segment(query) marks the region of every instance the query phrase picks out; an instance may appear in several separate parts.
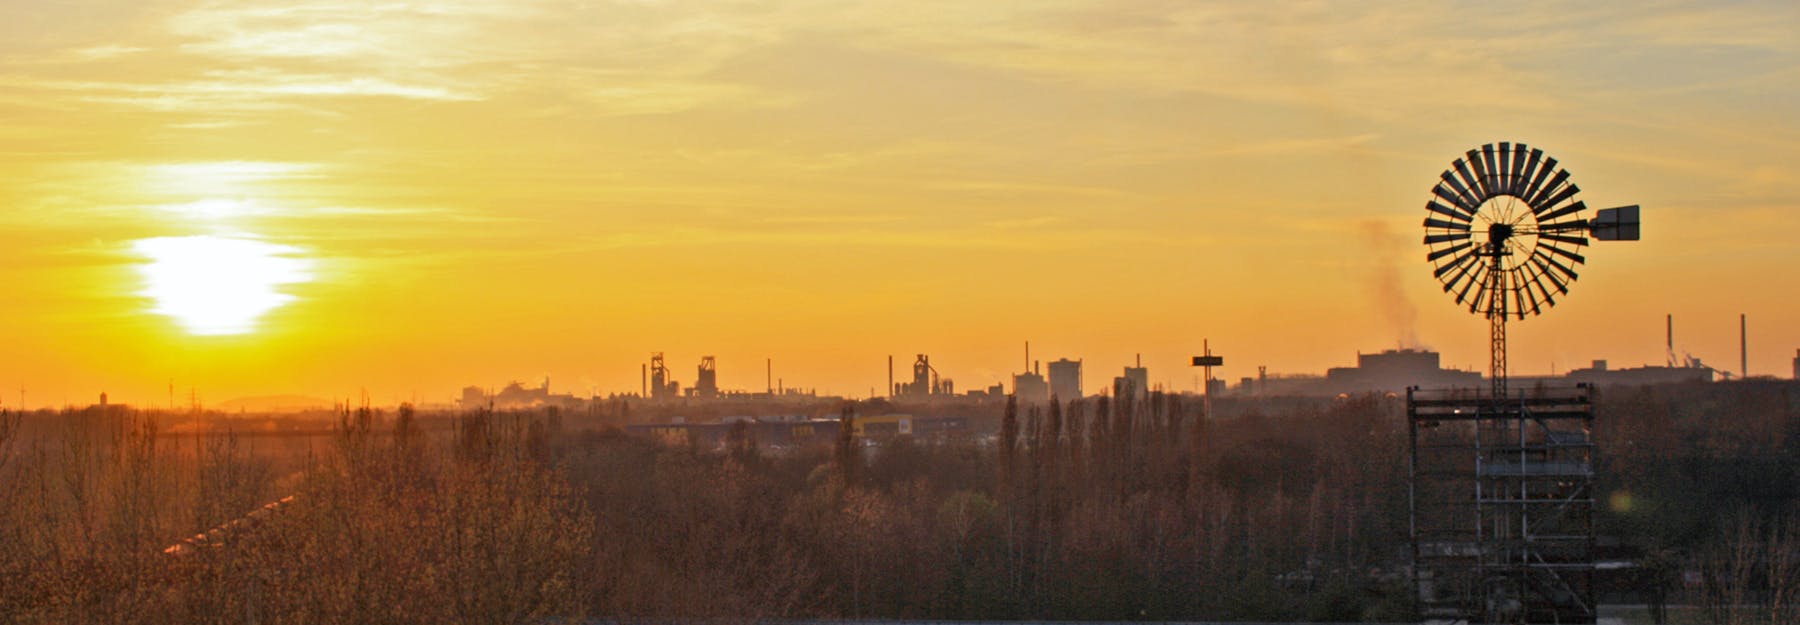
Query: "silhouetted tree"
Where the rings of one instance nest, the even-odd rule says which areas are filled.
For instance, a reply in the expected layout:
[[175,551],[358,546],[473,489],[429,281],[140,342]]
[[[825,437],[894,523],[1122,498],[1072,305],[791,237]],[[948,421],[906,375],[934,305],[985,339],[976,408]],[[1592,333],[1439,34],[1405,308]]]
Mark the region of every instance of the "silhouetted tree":
[[855,486],[858,478],[858,469],[861,463],[860,451],[857,447],[854,431],[855,408],[853,403],[847,402],[841,407],[838,425],[839,429],[834,448],[833,461],[836,476],[845,487]]

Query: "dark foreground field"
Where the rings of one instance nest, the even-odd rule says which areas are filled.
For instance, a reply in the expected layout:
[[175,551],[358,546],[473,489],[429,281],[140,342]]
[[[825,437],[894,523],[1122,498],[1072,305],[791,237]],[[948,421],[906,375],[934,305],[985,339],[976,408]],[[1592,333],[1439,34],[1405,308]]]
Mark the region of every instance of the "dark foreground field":
[[[352,411],[315,426],[315,436],[277,436],[251,421],[104,410],[5,415],[0,435],[0,620],[22,622],[236,623],[419,622],[515,623],[559,618],[824,618],[1165,621],[1402,621],[1414,619],[1407,587],[1406,439],[1399,399],[1375,396],[1245,409],[1240,417],[1202,421],[1196,406],[1161,395],[1136,405],[1091,401],[1008,416],[976,415],[978,436],[869,445],[846,439],[774,451],[738,435],[719,450],[665,445],[622,433],[617,419],[533,412],[416,416],[410,411]],[[1650,603],[1649,596],[1692,605],[1713,622],[1793,622],[1800,593],[1800,529],[1790,503],[1800,497],[1800,399],[1793,384],[1749,383],[1611,390],[1602,395],[1603,535],[1614,557],[1639,565],[1606,586],[1615,601]],[[225,523],[205,540],[182,541]],[[291,495],[272,511],[245,515]]]

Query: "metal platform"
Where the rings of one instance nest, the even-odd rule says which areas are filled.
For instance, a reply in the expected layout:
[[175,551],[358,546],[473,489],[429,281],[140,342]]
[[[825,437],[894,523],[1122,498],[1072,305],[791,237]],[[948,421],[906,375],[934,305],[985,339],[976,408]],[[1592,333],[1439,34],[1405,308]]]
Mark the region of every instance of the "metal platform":
[[1590,387],[1520,390],[1498,400],[1472,389],[1408,391],[1408,414],[1411,443],[1409,494],[1415,587],[1423,616],[1486,623],[1594,623],[1597,617],[1594,586],[1593,405]]

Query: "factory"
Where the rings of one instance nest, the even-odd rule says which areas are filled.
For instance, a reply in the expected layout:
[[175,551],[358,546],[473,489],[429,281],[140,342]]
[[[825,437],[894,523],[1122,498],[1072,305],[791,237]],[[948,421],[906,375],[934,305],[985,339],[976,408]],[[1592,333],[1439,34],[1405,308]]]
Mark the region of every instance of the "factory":
[[1142,366],[1141,355],[1137,358],[1135,366],[1124,367],[1123,375],[1113,379],[1113,396],[1118,397],[1131,397],[1140,401],[1148,399],[1151,390],[1149,384],[1148,369]]
[[[1440,353],[1421,349],[1400,349],[1357,355],[1357,366],[1330,368],[1325,375],[1270,375],[1263,371],[1256,377],[1242,377],[1235,390],[1239,396],[1330,396],[1371,392],[1402,393],[1409,387],[1438,388],[1480,388],[1486,378],[1479,372],[1442,368]],[[1575,369],[1557,376],[1510,376],[1513,382],[1524,385],[1572,386],[1578,384],[1597,386],[1633,386],[1712,382],[1716,371],[1691,357],[1681,364],[1614,369],[1604,360],[1594,360],[1590,367]]]
[[1606,360],[1594,360],[1590,367],[1571,370],[1560,379],[1570,383],[1583,383],[1595,386],[1639,386],[1713,381],[1714,371],[1696,358],[1680,366],[1647,366],[1632,368],[1610,369]]
[[[930,363],[929,356],[925,354],[917,354],[913,369],[913,380],[909,383],[899,383],[892,386],[894,397],[918,399],[936,396],[954,395],[954,383],[948,379],[941,379]],[[892,379],[892,360],[890,356],[890,379]]]
[[477,410],[491,407],[497,409],[523,409],[548,407],[573,408],[581,406],[586,400],[570,394],[550,394],[550,380],[546,377],[541,387],[527,388],[515,380],[497,392],[490,392],[477,386],[464,387],[457,402],[458,407],[467,410]]
[[1082,361],[1063,358],[1049,363],[1049,387],[1051,395],[1059,401],[1064,402],[1079,400],[1082,396]]

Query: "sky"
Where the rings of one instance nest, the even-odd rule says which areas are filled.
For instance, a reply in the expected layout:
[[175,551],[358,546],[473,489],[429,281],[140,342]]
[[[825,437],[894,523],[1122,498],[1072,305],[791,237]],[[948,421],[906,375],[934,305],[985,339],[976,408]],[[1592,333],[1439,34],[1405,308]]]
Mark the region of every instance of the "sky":
[[866,397],[921,352],[962,390],[1000,383],[1031,359],[1082,358],[1092,392],[1141,355],[1154,383],[1192,390],[1203,343],[1226,359],[1218,377],[1321,372],[1383,348],[1430,347],[1451,367],[1486,369],[1487,323],[1444,295],[1423,255],[1423,207],[1438,176],[1463,151],[1503,140],[1538,146],[1564,163],[1589,207],[1642,205],[1643,241],[1594,243],[1569,294],[1550,312],[1509,326],[1514,375],[1560,372],[1605,358],[1615,367],[1665,363],[1664,314],[1674,314],[1676,352],[1738,370],[1738,314],[1748,314],[1751,374],[1789,376],[1800,336],[1800,6],[1792,2],[1632,3],[1048,1],[1043,2],[633,1],[0,1],[0,406],[86,404],[104,390],[114,401],[160,406],[174,390],[207,401],[276,394],[445,402],[463,386],[551,380],[553,393],[636,392],[650,352],[665,352],[679,382],[689,383],[701,355],[717,356],[721,387],[762,391],[767,358],[784,386]]

